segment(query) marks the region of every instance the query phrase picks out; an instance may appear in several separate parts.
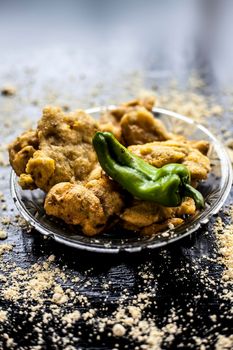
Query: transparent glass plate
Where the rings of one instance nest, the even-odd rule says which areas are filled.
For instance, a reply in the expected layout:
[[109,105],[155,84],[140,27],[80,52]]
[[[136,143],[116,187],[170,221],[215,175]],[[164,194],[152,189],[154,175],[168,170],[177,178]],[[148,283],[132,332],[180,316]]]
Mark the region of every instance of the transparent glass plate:
[[[202,224],[206,224],[212,215],[217,213],[225,201],[231,188],[232,182],[232,169],[230,160],[222,144],[203,126],[186,117],[173,112],[158,108],[154,108],[153,111],[155,117],[160,119],[165,125],[169,131],[182,134],[189,139],[198,140],[205,140],[209,141],[211,145],[210,150],[208,155],[211,161],[212,169],[207,180],[200,183],[198,189],[201,191],[205,198],[206,205],[204,209],[173,230],[168,230],[162,233],[150,236],[143,236],[131,231],[127,231],[116,225],[111,229],[95,237],[90,237],[83,235],[79,227],[65,224],[63,221],[47,216],[44,210],[43,205],[45,194],[40,190],[28,191],[30,190],[22,190],[18,184],[16,174],[12,171],[11,180],[11,192],[15,203],[20,213],[29,224],[42,234],[53,237],[57,241],[63,244],[84,250],[107,253],[132,252],[138,252],[144,249],[149,249],[161,247],[178,240],[196,231]],[[104,110],[115,108],[113,106],[89,109],[87,112],[97,119]]]

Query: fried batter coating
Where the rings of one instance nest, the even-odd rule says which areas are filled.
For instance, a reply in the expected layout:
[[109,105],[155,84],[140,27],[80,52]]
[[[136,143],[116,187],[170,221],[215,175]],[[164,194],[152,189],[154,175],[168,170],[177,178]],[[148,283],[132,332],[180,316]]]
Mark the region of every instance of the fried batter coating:
[[203,154],[197,149],[193,148],[193,144],[188,141],[181,141],[167,140],[169,141],[147,143],[142,145],[129,146],[129,149],[131,152],[142,158],[149,163],[154,166],[159,168],[166,164],[173,163],[181,163],[187,166],[191,174],[192,180],[199,180],[206,179],[209,171],[210,171],[210,161],[208,157]]
[[115,214],[119,213],[123,206],[123,200],[122,196],[119,191],[119,186],[115,182],[111,180],[106,176],[103,176],[98,179],[95,179],[88,182],[85,186],[85,187],[93,192],[96,196],[96,197],[100,199],[104,212],[106,218]]
[[180,206],[175,209],[175,216],[178,217],[182,217],[184,215],[194,215],[196,210],[195,203],[193,199],[188,197],[182,202],[182,204]]
[[[164,124],[158,119],[153,116],[152,110],[155,100],[153,96],[150,95],[143,98],[133,100],[123,104],[116,108],[111,110],[107,110],[100,118],[99,123],[99,127],[101,131],[105,131],[112,132],[117,139],[127,146],[149,143],[155,141],[164,141],[168,140],[181,141],[185,141],[185,136],[174,134],[168,132]],[[208,151],[208,145],[202,141],[198,142],[194,141],[195,147],[200,149],[203,154]]]
[[47,214],[63,219],[67,224],[79,225],[82,227],[83,233],[89,236],[95,235],[102,231],[106,225],[109,218],[113,215],[119,214],[124,204],[122,197],[115,189],[116,184],[105,176],[97,180],[93,180],[84,185],[82,184],[72,184],[68,182],[59,183],[51,188],[46,197],[44,206]]
[[156,223],[149,226],[143,228],[140,232],[141,234],[146,235],[152,235],[157,234],[160,232],[162,232],[169,228],[173,227],[175,228],[176,226],[181,225],[184,221],[183,219],[179,218],[172,218],[167,220],[162,223]]
[[[56,165],[55,160],[45,155],[47,154],[39,150],[35,152],[33,156],[28,162],[26,166],[26,171],[27,175],[30,175],[37,187],[45,190],[47,189],[47,185],[50,181],[50,180],[54,175]],[[21,180],[23,175],[25,174],[21,174]]]
[[[86,178],[93,168],[96,162],[97,158],[92,146],[92,138],[97,130],[98,126],[97,122],[83,111],[77,110],[76,112],[65,115],[60,108],[50,107],[46,107],[43,111],[43,115],[38,124],[37,131],[32,131],[24,134],[15,141],[10,147],[9,151],[12,166],[18,175],[25,174],[31,177],[21,176],[21,182],[24,188],[32,188],[32,178],[34,182],[34,187],[38,187],[46,192],[54,185],[60,182],[72,181],[73,182],[82,180]],[[36,139],[37,151],[33,146],[35,142],[32,136]]]
[[121,219],[126,222],[137,227],[141,227],[148,226],[154,223],[162,222],[173,217],[177,217],[185,215],[193,215],[196,209],[194,201],[190,198],[186,198],[179,207],[165,207],[152,202],[135,200],[131,207],[127,207],[121,215]]
[[107,111],[101,115],[99,122],[99,127],[100,131],[105,131],[110,132],[119,140],[121,140],[121,128],[120,124],[118,120],[113,113],[113,111]]
[[139,106],[143,107],[149,111],[151,111],[156,102],[156,97],[149,93],[145,93],[144,95],[138,98],[127,102],[122,104],[122,106],[127,108],[130,107],[135,107]]
[[33,130],[29,130],[25,132],[20,136],[17,139],[9,145],[8,150],[9,148],[9,157],[10,163],[13,168],[18,176],[26,171],[26,167],[28,160],[32,157],[34,153],[38,148],[39,143],[37,131]]
[[192,139],[192,141],[188,140],[188,141],[186,140],[192,147],[200,151],[202,154],[207,155],[209,150],[210,146],[209,142],[204,140],[197,141],[193,141]]
[[123,116],[120,123],[121,126],[122,136],[125,144],[129,146],[130,145],[144,144],[149,142],[158,141],[162,141],[170,139],[171,135],[167,131],[165,127],[161,121],[155,118],[151,112],[142,107],[138,107],[130,111]]
[[104,212],[99,199],[90,191],[82,185],[76,184],[72,184],[68,182],[62,182],[57,184],[51,188],[46,197],[44,206],[47,214],[55,216],[64,220],[66,223],[76,225],[81,225],[83,230],[84,234],[89,235],[93,235],[99,232],[105,223],[105,219]]
[[36,186],[34,181],[31,175],[30,174],[26,174],[24,173],[20,175],[19,180],[18,182],[22,189],[28,190],[32,190],[36,189]]
[[132,100],[126,103],[122,103],[120,106],[115,108],[111,110],[107,110],[106,112],[101,115],[99,122],[99,126],[101,131],[105,131],[112,132],[117,139],[122,141],[124,140],[121,140],[122,131],[122,127],[120,123],[124,115],[133,111],[139,108],[141,108],[144,110],[151,111],[155,103],[155,97],[151,95],[146,95],[142,97],[137,99]]
[[[196,209],[194,201],[192,198],[186,198],[179,207],[175,208],[167,208],[172,210],[173,211],[167,210],[166,214],[167,218],[169,216],[171,217],[161,221],[156,221],[149,225],[148,226],[144,226],[140,231],[141,234],[146,235],[151,235],[156,234],[165,230],[169,228],[172,228],[182,224],[184,221],[183,216],[186,215],[194,215],[196,211]],[[136,230],[139,230],[139,227],[135,227]]]
[[152,224],[156,222],[160,222],[165,220],[173,216],[173,209],[171,208],[163,207],[153,202],[135,200],[132,206],[125,209],[121,216],[121,219],[128,224],[133,225],[138,228],[151,225]]

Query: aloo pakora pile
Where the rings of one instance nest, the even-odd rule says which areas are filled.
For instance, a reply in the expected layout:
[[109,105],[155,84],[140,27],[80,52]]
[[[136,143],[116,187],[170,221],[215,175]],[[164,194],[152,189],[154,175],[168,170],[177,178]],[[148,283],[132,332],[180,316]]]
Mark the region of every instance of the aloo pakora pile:
[[[9,156],[11,165],[19,178],[19,184],[23,189],[32,190],[39,188],[46,193],[44,207],[47,214],[62,219],[68,224],[79,225],[85,235],[93,236],[101,233],[116,224],[129,230],[137,231],[143,234],[150,235],[160,232],[168,227],[174,227],[183,223],[186,217],[194,215],[198,209],[198,193],[195,189],[199,182],[206,179],[210,170],[210,161],[208,157],[209,143],[205,141],[199,141],[187,140],[184,136],[170,133],[160,120],[155,118],[152,111],[155,101],[153,96],[146,96],[120,105],[113,109],[105,111],[97,121],[81,109],[67,114],[57,107],[46,107],[36,129],[26,131],[9,145]],[[115,172],[111,172],[109,163],[104,162],[101,149],[109,139],[109,148],[105,156],[109,162],[113,161],[113,153],[116,158],[111,165]],[[150,190],[155,184],[157,196],[160,200],[156,200],[156,196],[151,196],[144,182],[140,182],[142,178],[146,180]],[[138,180],[140,185],[140,192],[134,190]],[[158,172],[164,174],[163,178],[158,178]],[[126,182],[127,174],[133,177]],[[99,147],[96,141],[99,136]]]

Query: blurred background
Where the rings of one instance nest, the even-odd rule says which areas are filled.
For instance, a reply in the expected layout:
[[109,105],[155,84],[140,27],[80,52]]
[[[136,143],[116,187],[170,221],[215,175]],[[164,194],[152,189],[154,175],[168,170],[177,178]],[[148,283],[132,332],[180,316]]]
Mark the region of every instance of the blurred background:
[[36,68],[40,69],[40,81],[45,75],[61,82],[65,80],[69,74],[80,75],[85,74],[90,79],[108,79],[109,75],[114,75],[136,70],[154,76],[168,75],[180,79],[185,79],[190,74],[190,70],[197,70],[201,76],[220,83],[231,83],[233,78],[233,71],[231,67],[233,60],[233,48],[231,43],[233,30],[232,18],[233,2],[225,0],[169,0],[90,0],[22,1],[1,0],[0,5],[0,79],[3,79],[7,64],[12,69],[12,73],[17,70],[24,70],[26,66],[32,70]]
[[0,109],[2,113],[16,112],[19,118],[28,118],[35,121],[39,116],[41,109],[45,104],[56,104],[70,108],[86,108],[96,105],[114,103],[133,97],[143,88],[155,89],[174,79],[184,86],[193,73],[205,81],[211,93],[217,94],[219,90],[231,88],[233,81],[233,48],[232,43],[233,23],[232,19],[233,1],[203,0],[116,0],[88,0],[24,1],[0,0],[0,87],[12,84],[17,91],[18,104],[16,99],[14,103],[0,99]]

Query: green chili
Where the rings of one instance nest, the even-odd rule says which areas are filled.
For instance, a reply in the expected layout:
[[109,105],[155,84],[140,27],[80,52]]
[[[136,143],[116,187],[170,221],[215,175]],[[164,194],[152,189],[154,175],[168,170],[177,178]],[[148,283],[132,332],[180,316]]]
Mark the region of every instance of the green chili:
[[93,138],[93,146],[97,154],[99,162],[104,171],[114,180],[118,182],[121,186],[135,197],[144,200],[153,201],[164,206],[175,207],[180,205],[185,196],[193,198],[198,209],[204,206],[204,200],[202,194],[190,185],[190,173],[187,167],[181,164],[167,164],[160,168],[157,168],[149,164],[142,159],[133,154],[126,148],[109,132],[97,132]]

